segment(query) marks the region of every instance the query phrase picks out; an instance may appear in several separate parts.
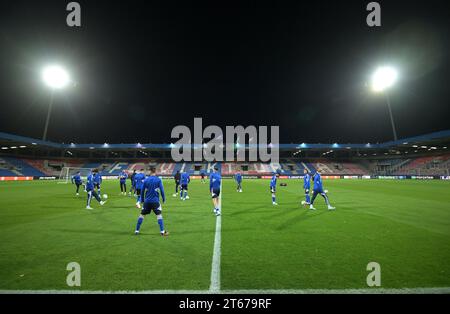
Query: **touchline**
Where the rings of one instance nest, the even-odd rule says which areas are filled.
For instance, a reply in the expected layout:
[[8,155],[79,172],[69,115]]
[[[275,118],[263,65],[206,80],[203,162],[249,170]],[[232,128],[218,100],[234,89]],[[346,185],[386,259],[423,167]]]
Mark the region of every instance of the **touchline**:
[[[221,128],[215,125],[211,125],[203,128],[202,118],[194,118],[194,129],[192,133],[189,127],[183,125],[179,125],[173,128],[171,134],[171,139],[177,139],[177,142],[171,144],[171,152],[172,158],[175,162],[206,161],[210,162],[223,161],[236,161],[243,162],[248,161],[252,162],[256,161],[278,163],[279,161],[279,126],[270,126],[270,142],[268,139],[268,126],[249,126],[245,127],[240,125],[236,126],[225,126],[225,133]],[[224,133],[227,136],[224,142]],[[245,141],[248,137],[248,143]]]

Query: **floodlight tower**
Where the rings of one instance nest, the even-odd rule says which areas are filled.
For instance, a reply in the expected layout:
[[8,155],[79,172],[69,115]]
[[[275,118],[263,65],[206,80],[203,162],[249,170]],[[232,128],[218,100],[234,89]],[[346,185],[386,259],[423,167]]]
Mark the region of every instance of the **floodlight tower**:
[[51,91],[49,106],[43,135],[42,140],[45,141],[47,137],[47,132],[53,103],[53,99],[54,91],[58,89],[61,89],[65,87],[69,84],[70,80],[69,74],[65,69],[60,66],[56,65],[51,65],[45,67],[42,72],[42,78],[45,84],[50,87]]
[[397,80],[398,75],[397,71],[393,68],[388,66],[384,66],[377,69],[372,76],[371,84],[371,88],[373,92],[378,93],[383,93],[385,96],[390,116],[391,123],[393,132],[394,140],[397,141],[397,134],[396,130],[390,102],[390,98],[388,93],[388,89],[394,85]]

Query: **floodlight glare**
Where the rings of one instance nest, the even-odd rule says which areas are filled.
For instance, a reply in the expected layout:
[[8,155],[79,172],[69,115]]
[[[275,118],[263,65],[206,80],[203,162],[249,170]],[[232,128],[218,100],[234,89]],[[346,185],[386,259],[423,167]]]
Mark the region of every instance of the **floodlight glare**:
[[51,88],[54,89],[58,89],[63,88],[68,85],[68,84],[70,80],[68,73],[61,67],[56,65],[52,65],[44,68],[42,74],[42,78],[46,84],[47,85]]
[[393,68],[392,67],[384,66],[385,67],[381,67],[376,70],[372,77],[371,86],[373,91],[376,92],[382,92],[393,85],[396,82],[398,75],[397,71]]

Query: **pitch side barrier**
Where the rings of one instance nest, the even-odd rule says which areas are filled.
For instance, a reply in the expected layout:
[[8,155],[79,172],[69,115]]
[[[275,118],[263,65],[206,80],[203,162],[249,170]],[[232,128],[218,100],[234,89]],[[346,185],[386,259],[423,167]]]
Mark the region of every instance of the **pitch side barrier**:
[[[450,180],[450,176],[428,176],[400,175],[379,176],[361,175],[322,175],[323,180],[324,179],[338,180],[343,179],[370,180],[371,179],[394,180]],[[5,181],[31,181],[35,180],[46,181],[57,180],[57,177],[53,176],[0,176],[0,182]],[[243,179],[270,179],[273,177],[270,175],[242,175]],[[286,176],[280,175],[279,179],[296,179],[298,180],[303,179],[303,176]],[[118,180],[118,176],[102,176],[102,180]],[[163,180],[174,179],[173,176],[168,176],[164,175],[160,176]],[[226,175],[221,177],[224,179],[234,179],[234,177],[230,175]],[[201,176],[191,176],[190,179],[201,179]],[[204,179],[208,179],[207,175]]]

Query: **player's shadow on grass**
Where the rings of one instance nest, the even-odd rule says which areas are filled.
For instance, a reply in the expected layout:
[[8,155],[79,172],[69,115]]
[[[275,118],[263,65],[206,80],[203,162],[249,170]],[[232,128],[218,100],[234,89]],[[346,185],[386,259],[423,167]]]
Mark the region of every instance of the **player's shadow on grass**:
[[122,235],[126,235],[131,233],[129,232],[125,232],[122,230],[114,230],[96,229],[52,229],[55,231],[66,233],[88,234],[103,234]]
[[268,214],[269,216],[273,216],[274,211],[278,217],[281,216],[289,214],[297,210],[298,209],[285,209],[281,207],[276,207],[272,205],[267,205],[265,206],[261,206],[246,208],[246,209],[234,212],[228,214],[229,217],[233,217],[242,215],[261,214]]
[[304,209],[300,214],[290,218],[290,219],[286,221],[278,227],[277,226],[276,230],[283,230],[287,228],[288,227],[292,226],[309,219],[315,218],[324,214],[328,212],[328,210],[322,210],[312,211],[308,209]]

